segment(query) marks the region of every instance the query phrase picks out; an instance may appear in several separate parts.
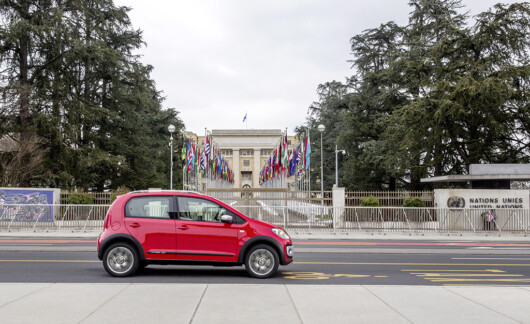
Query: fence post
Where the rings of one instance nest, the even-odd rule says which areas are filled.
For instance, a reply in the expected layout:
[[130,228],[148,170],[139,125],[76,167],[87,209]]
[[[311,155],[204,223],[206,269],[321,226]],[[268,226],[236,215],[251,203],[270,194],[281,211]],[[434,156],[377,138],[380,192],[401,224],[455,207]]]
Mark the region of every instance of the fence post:
[[86,222],[85,220],[85,225],[83,229],[84,230],[86,230],[86,227],[88,223],[93,210],[94,206],[91,206],[91,208],[88,215]]
[[344,219],[345,197],[345,188],[333,188],[332,191],[333,213],[332,212],[333,228],[334,232],[338,226],[338,228],[343,228],[345,223]]
[[289,192],[285,191],[284,198],[284,213],[283,211],[284,219],[284,228],[287,230],[288,221],[287,220],[288,214],[287,216],[288,211],[287,204],[288,193]]

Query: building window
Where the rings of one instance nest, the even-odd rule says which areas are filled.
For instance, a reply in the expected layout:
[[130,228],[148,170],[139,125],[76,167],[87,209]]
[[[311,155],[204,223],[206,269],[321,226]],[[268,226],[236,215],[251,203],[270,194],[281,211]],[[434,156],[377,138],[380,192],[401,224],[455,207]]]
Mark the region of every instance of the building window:
[[221,154],[221,155],[228,156],[232,156],[233,152],[232,150],[226,149],[222,149],[224,150],[220,150]]
[[241,155],[246,156],[252,156],[254,155],[254,151],[252,150],[241,150]]
[[250,160],[244,160],[243,163],[244,168],[245,167],[249,167],[250,165]]
[[263,148],[260,152],[260,155],[263,156],[270,156],[272,152],[272,150],[264,149]]
[[291,145],[291,140],[288,140],[288,145]]

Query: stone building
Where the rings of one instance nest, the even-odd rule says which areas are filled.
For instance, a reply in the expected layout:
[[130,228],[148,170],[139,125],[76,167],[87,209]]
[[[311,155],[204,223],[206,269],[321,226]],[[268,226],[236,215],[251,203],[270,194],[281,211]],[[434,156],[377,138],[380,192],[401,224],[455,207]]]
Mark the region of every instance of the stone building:
[[[278,145],[283,132],[279,129],[233,129],[231,130],[212,130],[210,134],[213,141],[229,164],[234,173],[234,188],[250,187],[251,188],[259,188],[259,175],[262,168],[269,158],[273,150]],[[193,135],[201,146],[204,146],[205,136]],[[290,149],[295,142],[295,136],[288,136],[288,142]]]

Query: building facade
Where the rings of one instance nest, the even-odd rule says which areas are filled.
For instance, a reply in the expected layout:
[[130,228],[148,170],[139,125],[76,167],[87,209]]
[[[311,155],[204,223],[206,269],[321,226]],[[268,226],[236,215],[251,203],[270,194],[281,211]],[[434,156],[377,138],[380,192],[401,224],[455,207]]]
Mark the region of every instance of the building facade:
[[[276,147],[277,147],[282,135],[282,131],[278,129],[243,129],[239,130],[212,130],[210,134],[213,141],[234,172],[234,188],[259,188],[259,176],[260,172]],[[295,136],[288,136],[288,142],[290,149],[295,142]],[[199,144],[204,146],[205,136],[196,136]]]

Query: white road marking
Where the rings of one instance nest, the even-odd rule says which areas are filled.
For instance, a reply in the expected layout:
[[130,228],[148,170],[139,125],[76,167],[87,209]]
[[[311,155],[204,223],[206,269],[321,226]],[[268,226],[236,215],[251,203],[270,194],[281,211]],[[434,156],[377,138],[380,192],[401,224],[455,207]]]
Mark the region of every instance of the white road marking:
[[512,258],[508,257],[490,258],[462,258],[454,257],[450,259],[459,260],[530,260],[530,258]]

